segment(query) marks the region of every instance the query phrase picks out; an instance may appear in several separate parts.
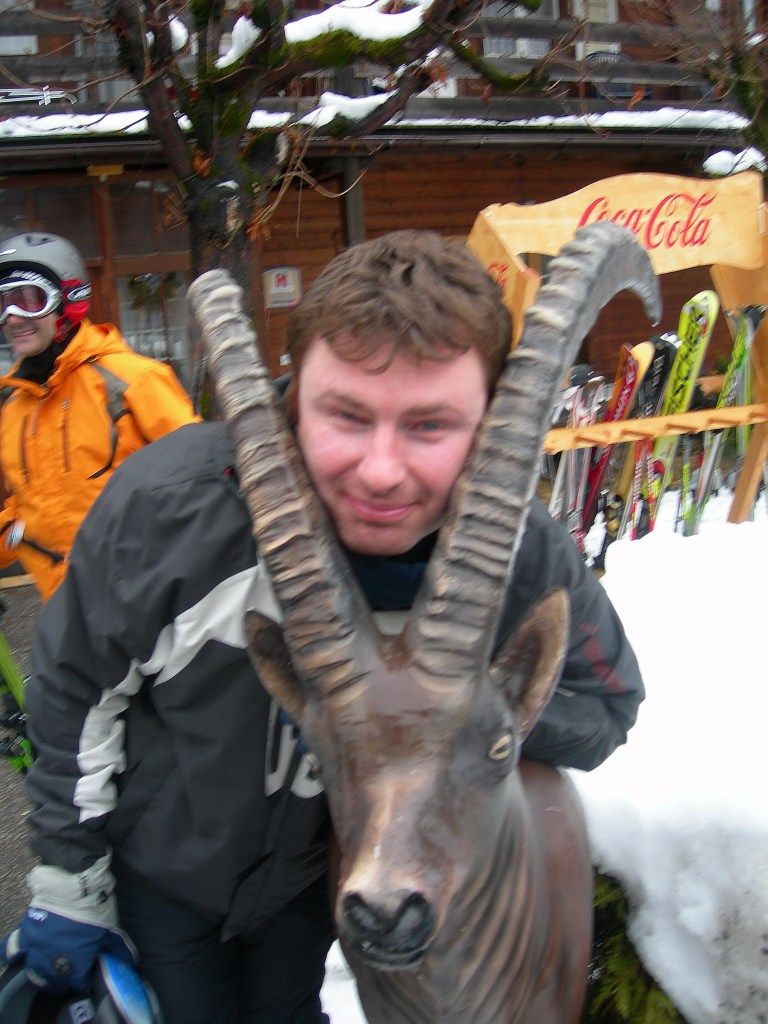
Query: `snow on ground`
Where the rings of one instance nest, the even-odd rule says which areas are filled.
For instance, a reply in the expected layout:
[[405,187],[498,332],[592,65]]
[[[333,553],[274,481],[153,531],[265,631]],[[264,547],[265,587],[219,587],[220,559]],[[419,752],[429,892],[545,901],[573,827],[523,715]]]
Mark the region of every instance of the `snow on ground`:
[[713,499],[701,535],[685,539],[668,529],[677,496],[669,496],[662,510],[666,527],[639,541],[618,543],[610,550],[603,584],[620,614],[640,661],[649,694],[628,743],[593,773],[573,773],[586,809],[594,862],[621,880],[635,908],[628,930],[645,964],[691,1024],[753,1024],[768,1019],[768,802],[765,796],[765,731],[768,718],[768,690],[762,644],[766,622],[763,594],[768,565],[768,523],[762,500],[754,522],[736,526],[723,522],[728,498]]
[[365,1024],[365,1018],[358,998],[355,983],[343,957],[339,946],[336,942],[331,950],[326,967],[326,980],[322,992],[323,1009],[330,1016],[332,1024]]
[[[634,907],[628,928],[644,962],[691,1024],[758,1024],[768,1019],[768,804],[765,794],[765,733],[768,721],[768,689],[762,642],[767,624],[764,599],[768,577],[768,516],[762,498],[754,522],[736,526],[725,523],[730,495],[711,499],[700,535],[685,539],[671,532],[677,496],[668,494],[662,505],[658,530],[640,541],[621,541],[610,548],[603,583],[622,618],[643,670],[648,695],[628,743],[593,773],[572,772],[586,810],[594,863],[621,880]],[[333,1024],[365,1024],[353,984],[337,948],[333,948],[322,998]]]

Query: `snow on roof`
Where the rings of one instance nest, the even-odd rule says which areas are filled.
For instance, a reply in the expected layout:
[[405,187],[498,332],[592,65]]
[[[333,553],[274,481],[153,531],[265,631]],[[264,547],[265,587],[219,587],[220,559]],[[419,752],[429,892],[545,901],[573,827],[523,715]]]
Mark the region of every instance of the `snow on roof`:
[[[458,117],[415,118],[403,113],[389,122],[389,127],[454,130],[473,128],[504,129],[543,129],[626,130],[737,131],[747,126],[748,122],[743,116],[720,110],[693,110],[664,107],[654,111],[616,111],[580,115],[540,116],[529,118],[494,119]],[[64,113],[8,117],[0,121],[0,139],[38,139],[52,140],[56,137],[84,136],[89,137],[126,134],[146,134],[149,130],[145,110],[138,109],[133,111],[86,115],[73,113]],[[321,128],[339,114],[353,121],[363,117],[386,99],[385,95],[354,99],[326,92],[320,99],[317,109],[306,115],[301,123]],[[292,119],[293,115],[256,110],[248,123],[251,128],[279,127]],[[178,121],[185,130],[189,127],[189,122],[182,116]]]
[[710,156],[703,164],[703,171],[712,176],[725,176],[750,169],[755,169],[763,174],[768,168],[768,161],[763,153],[752,147],[735,154],[729,151],[721,151]]
[[652,131],[663,129],[730,131],[743,129],[748,123],[742,116],[725,111],[711,110],[691,110],[671,108],[662,108],[654,111],[613,111],[602,113],[588,113],[581,115],[546,115],[529,118],[491,121],[487,119],[418,119],[405,116],[396,121],[398,125],[413,127],[462,127],[483,125],[510,128],[548,128],[559,129],[572,128]]

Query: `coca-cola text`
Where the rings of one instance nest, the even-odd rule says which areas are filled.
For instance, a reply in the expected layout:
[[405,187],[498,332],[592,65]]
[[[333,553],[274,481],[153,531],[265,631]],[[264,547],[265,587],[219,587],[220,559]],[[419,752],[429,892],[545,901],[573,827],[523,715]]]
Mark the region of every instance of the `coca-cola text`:
[[609,220],[625,226],[633,232],[647,249],[702,246],[709,240],[712,221],[705,214],[715,198],[714,194],[705,192],[698,196],[683,192],[666,195],[654,207],[624,208],[611,210],[608,197],[601,196],[592,201],[585,209],[578,223],[579,227],[595,221]]

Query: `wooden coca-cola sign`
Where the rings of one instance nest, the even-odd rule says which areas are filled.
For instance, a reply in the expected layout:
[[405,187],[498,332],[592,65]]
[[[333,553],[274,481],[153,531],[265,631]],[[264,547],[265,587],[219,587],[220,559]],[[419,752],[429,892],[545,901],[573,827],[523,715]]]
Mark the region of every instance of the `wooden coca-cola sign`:
[[661,174],[627,174],[604,179],[558,199],[536,205],[496,204],[483,210],[477,217],[467,242],[496,280],[516,321],[515,341],[522,326],[521,314],[533,299],[538,285],[538,275],[523,265],[520,254],[555,255],[581,226],[600,220],[612,220],[629,228],[649,252],[655,271],[660,274],[695,266],[718,265],[752,271],[763,266],[766,218],[761,175],[750,171],[722,179],[697,179]]

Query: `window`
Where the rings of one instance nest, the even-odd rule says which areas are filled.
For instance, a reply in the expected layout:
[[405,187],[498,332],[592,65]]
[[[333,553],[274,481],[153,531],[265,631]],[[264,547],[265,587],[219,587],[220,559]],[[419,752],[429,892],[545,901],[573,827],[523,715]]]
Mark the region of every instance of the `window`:
[[117,277],[120,327],[124,336],[131,347],[142,354],[169,363],[181,380],[186,382],[186,310],[185,302],[186,284],[183,273],[179,272],[149,273]]
[[[550,48],[550,41],[545,39],[519,38],[500,36],[488,36],[483,41],[483,55],[490,58],[519,57],[539,58],[545,56]],[[536,12],[532,13],[524,9],[499,0],[495,0],[485,7],[484,17],[504,18],[522,20],[532,17],[539,19],[555,19],[559,16],[558,7],[558,0],[543,0]],[[516,34],[520,30],[518,25],[513,27]]]
[[[604,24],[615,24],[617,20],[617,0],[574,0],[573,5],[574,17],[584,19],[589,22]],[[618,52],[620,48],[618,43],[589,42],[576,44],[576,59],[582,59],[594,51],[609,52]]]
[[[0,36],[0,56],[7,56],[33,54],[38,52],[37,36],[33,35],[25,36],[20,35],[12,36]],[[18,0],[0,0],[0,12],[21,9]]]

